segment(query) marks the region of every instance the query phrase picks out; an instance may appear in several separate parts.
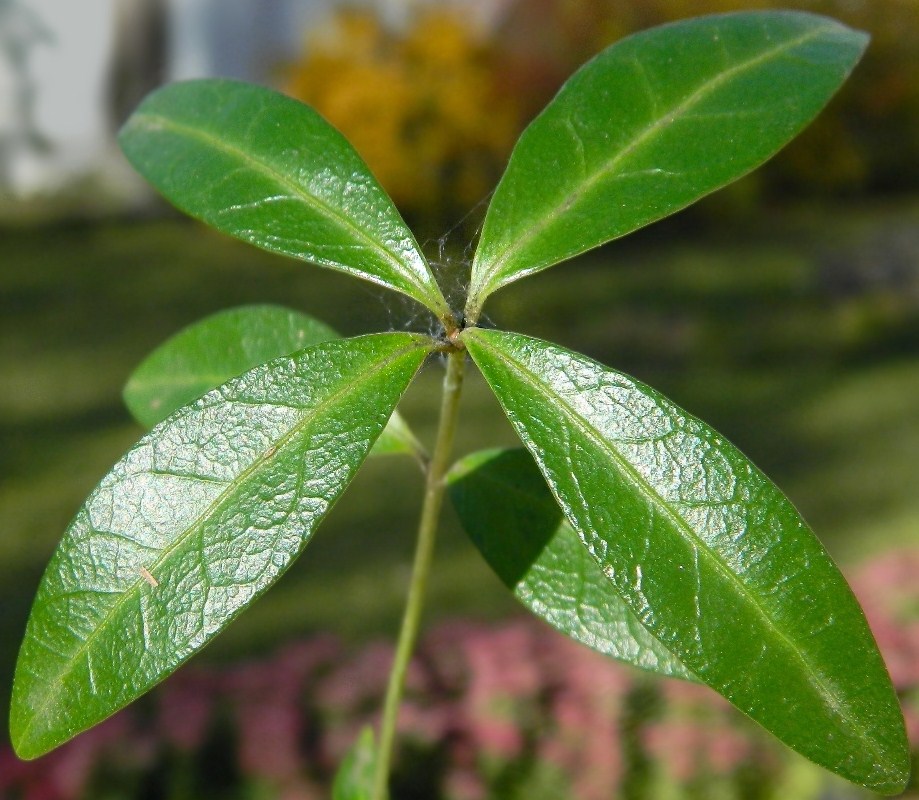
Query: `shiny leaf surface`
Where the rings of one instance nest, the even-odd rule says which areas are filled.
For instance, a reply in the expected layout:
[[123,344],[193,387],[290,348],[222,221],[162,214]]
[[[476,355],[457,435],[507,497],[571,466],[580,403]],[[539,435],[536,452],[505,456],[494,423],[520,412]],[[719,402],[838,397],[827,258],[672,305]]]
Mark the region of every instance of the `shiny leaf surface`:
[[340,764],[333,783],[332,792],[332,800],[371,800],[376,759],[375,743],[373,729],[368,726],[363,728],[357,740]]
[[[277,357],[292,353],[312,344],[339,338],[338,333],[317,319],[301,312],[271,305],[253,305],[224,310],[187,326],[157,348],[141,363],[130,377],[124,389],[124,400],[135,419],[149,429],[180,408],[233,377]],[[396,411],[370,452],[377,455],[402,454],[415,455],[424,450]]]
[[474,262],[467,317],[474,322],[486,297],[500,287],[671,214],[759,166],[796,135],[816,115],[846,78],[866,46],[867,36],[826,18],[797,12],[754,12],[695,18],[656,28],[623,39],[582,67],[520,137],[489,207]]
[[321,343],[253,369],[176,412],[139,441],[101,482],[74,518],[47,569],[35,601],[16,668],[11,715],[11,738],[20,757],[35,758],[116,711],[159,681],[200,648],[279,577],[299,553],[355,473],[431,346],[431,339],[401,332]]
[[901,791],[909,774],[909,752],[897,699],[863,614],[840,573],[787,498],[735,448],[702,423],[646,385],[563,348],[516,334],[469,328],[462,338],[534,458],[571,525],[612,585],[642,623],[697,676],[794,749],[847,779],[886,794]]
[[315,111],[303,104],[266,88],[229,80],[200,80],[169,85],[148,96],[122,129],[118,142],[135,168],[177,207],[222,231],[268,250],[347,272],[408,295],[427,306],[441,319],[450,311],[415,240],[390,200],[351,145]]
[[646,630],[612,586],[564,516],[530,455],[525,449],[480,451],[461,459],[448,475],[450,496],[463,526],[489,565],[529,610],[568,636],[604,654],[663,675],[695,680],[681,662]]

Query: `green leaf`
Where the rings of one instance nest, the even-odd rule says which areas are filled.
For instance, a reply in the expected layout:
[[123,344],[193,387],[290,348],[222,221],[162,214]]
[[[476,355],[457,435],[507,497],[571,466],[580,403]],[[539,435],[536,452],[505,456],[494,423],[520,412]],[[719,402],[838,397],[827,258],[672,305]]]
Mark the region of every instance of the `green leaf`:
[[133,166],[177,207],[222,231],[266,249],[343,271],[403,293],[427,306],[442,320],[450,311],[414,238],[390,200],[351,145],[314,110],[290,98],[262,87],[229,80],[201,80],[169,85],[148,96],[124,126],[118,140]]
[[610,47],[580,69],[520,137],[488,210],[473,266],[467,320],[474,323],[487,296],[500,287],[671,214],[759,166],[805,127],[843,82],[866,47],[868,37],[829,19],[804,13],[767,11],[711,16],[682,21],[636,34]]
[[274,358],[292,353],[312,344],[339,338],[336,331],[309,315],[277,306],[253,305],[218,312],[186,327],[154,350],[132,373],[123,391],[124,401],[134,418],[147,428],[151,428],[177,410],[233,377]]
[[370,455],[375,456],[404,455],[411,456],[423,462],[427,455],[425,449],[398,411],[394,411],[384,430],[374,444]]
[[71,523],[43,578],[31,614],[16,669],[11,714],[11,739],[20,757],[35,758],[116,711],[158,682],[204,645],[280,576],[310,539],[316,527],[346,487],[433,344],[430,337],[393,333],[320,343],[251,370],[176,412],[139,441],[100,483]]
[[546,479],[561,508],[610,583],[646,627],[697,676],[795,750],[852,781],[885,794],[903,789],[909,773],[909,751],[897,699],[863,614],[842,576],[788,499],[732,445],[652,389],[631,378],[557,346],[516,334],[467,328],[463,340]]
[[479,451],[460,460],[448,474],[449,493],[465,530],[495,572],[529,610],[568,636],[604,654],[663,675],[695,680],[682,663],[648,632],[621,598],[565,519],[528,451],[520,449],[506,450]]
[[[229,379],[272,359],[292,353],[312,344],[339,338],[339,334],[329,326],[304,313],[272,305],[252,305],[218,312],[186,327],[154,350],[130,376],[123,393],[126,405],[137,421],[149,429],[176,411]],[[423,448],[396,411],[373,447],[372,454],[378,455],[423,453]]]
[[376,754],[373,729],[368,726],[363,728],[357,740],[340,765],[335,777],[332,790],[332,800],[370,800],[372,794]]

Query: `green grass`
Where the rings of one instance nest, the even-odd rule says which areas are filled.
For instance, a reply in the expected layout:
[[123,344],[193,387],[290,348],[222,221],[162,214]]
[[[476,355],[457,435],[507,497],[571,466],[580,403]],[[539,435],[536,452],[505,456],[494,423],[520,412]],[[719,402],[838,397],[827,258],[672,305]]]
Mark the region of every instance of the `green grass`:
[[[488,303],[487,315],[503,327],[553,339],[652,383],[735,441],[786,490],[836,556],[845,562],[896,544],[919,542],[919,402],[919,208],[903,206],[771,219],[749,232],[712,240],[676,228],[659,228],[503,290]],[[141,433],[120,404],[120,388],[135,363],[164,338],[204,314],[244,302],[279,302],[313,313],[348,335],[393,327],[431,325],[406,300],[334,273],[262,253],[189,223],[168,221],[6,231],[0,238],[0,618],[0,693],[7,690],[15,653],[40,572],[73,513],[104,472]],[[287,635],[323,629],[354,639],[394,632],[402,601],[420,492],[420,475],[413,463],[393,459],[368,463],[299,562],[283,580],[208,649],[208,659],[275,645]],[[517,608],[459,532],[448,509],[431,586],[431,618],[462,613],[496,617]],[[512,431],[474,372],[464,400],[460,450],[514,442]],[[889,229],[908,230],[916,230],[912,272],[881,283],[872,278],[872,254]],[[440,366],[431,364],[400,408],[423,438],[431,439]],[[837,284],[852,270],[858,284],[862,270],[871,279],[855,291]]]

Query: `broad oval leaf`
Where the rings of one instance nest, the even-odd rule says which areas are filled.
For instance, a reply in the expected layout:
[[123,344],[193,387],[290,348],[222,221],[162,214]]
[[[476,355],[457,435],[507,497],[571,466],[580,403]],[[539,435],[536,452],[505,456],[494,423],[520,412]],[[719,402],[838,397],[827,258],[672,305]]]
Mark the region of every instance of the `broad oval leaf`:
[[707,426],[640,382],[557,346],[516,334],[469,328],[462,338],[535,460],[565,514],[611,584],[643,624],[697,676],[795,750],[845,778],[884,794],[903,789],[911,766],[902,716],[889,678],[863,614],[841,574],[786,497],[736,449]]
[[[339,338],[339,334],[329,326],[302,312],[271,305],[251,305],[220,311],[184,328],[155,349],[132,373],[123,391],[125,404],[136,420],[149,429],[179,409],[228,380],[269,360],[292,353],[312,344]],[[377,455],[401,454],[416,455],[425,451],[399,413],[395,412],[387,425],[370,452]]]
[[479,451],[460,460],[448,474],[449,493],[461,523],[489,565],[529,610],[568,636],[604,654],[661,675],[696,680],[686,668],[662,643],[651,635],[612,586],[564,516],[528,452],[522,449],[502,450]]
[[449,315],[449,308],[417,244],[392,203],[352,146],[312,108],[272,90],[231,80],[212,79],[171,84],[149,95],[124,125],[118,143],[135,168],[177,207],[222,231],[264,248],[358,276],[408,295],[428,307],[441,319]]
[[321,343],[253,369],[176,412],[139,441],[100,483],[71,523],[43,578],[30,617],[15,673],[11,714],[11,737],[17,752],[23,758],[35,758],[116,711],[158,682],[204,645],[280,576],[310,539],[316,527],[345,488],[433,344],[427,336],[393,333]]
[[376,750],[374,732],[370,726],[366,726],[361,731],[357,740],[340,764],[335,776],[332,789],[332,800],[371,800],[376,762]]
[[671,214],[759,166],[807,125],[844,81],[865,48],[868,37],[827,18],[804,13],[767,11],[710,16],[677,22],[633,35],[608,48],[579,70],[520,137],[488,209],[473,267],[467,318],[474,323],[487,296],[500,287]]

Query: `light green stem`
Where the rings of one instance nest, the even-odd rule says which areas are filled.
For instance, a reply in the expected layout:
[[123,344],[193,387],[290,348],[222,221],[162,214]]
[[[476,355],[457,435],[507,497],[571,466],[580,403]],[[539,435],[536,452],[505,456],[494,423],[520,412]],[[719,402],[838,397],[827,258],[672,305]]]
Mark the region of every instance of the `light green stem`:
[[387,800],[389,774],[396,729],[397,716],[403,692],[408,665],[416,642],[431,564],[445,485],[444,476],[449,466],[458,416],[458,410],[464,372],[466,353],[464,349],[448,353],[437,436],[427,471],[425,491],[419,526],[411,580],[394,661],[386,694],[381,724],[372,796],[373,800]]

